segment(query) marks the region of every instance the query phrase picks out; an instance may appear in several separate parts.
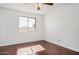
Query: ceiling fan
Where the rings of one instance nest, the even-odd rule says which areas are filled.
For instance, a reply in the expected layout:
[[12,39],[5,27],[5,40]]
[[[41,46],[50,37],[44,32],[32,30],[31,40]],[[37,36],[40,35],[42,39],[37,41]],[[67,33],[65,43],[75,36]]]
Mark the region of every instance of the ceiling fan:
[[54,4],[52,3],[42,3],[44,4],[52,6]]
[[37,10],[40,10],[42,5],[40,4],[50,5],[48,6],[53,6],[53,3],[37,3],[36,6]]

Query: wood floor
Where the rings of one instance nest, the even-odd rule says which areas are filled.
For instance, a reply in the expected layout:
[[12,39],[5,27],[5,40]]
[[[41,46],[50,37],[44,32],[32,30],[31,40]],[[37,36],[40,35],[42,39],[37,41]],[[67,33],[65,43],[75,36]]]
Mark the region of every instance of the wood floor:
[[32,42],[26,43],[24,43],[12,45],[4,46],[0,47],[0,55],[16,55],[17,53],[17,51],[18,49],[30,46],[37,45],[39,44],[43,46],[46,50],[35,53],[38,55],[79,55],[79,52],[73,51],[71,50],[57,45],[46,41],[45,40],[41,40],[39,41]]

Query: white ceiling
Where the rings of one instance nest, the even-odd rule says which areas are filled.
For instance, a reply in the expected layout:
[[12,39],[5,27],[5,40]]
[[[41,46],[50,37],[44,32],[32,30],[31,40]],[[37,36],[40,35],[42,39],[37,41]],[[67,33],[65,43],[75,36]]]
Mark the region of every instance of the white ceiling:
[[36,3],[0,3],[0,7],[9,8],[9,9],[13,9],[21,11],[33,13],[37,14],[44,15],[47,13],[52,10],[52,11],[57,9],[63,6],[67,5],[69,4],[59,3],[54,3],[54,5],[53,6],[45,5],[43,3],[41,10],[37,10],[36,7]]

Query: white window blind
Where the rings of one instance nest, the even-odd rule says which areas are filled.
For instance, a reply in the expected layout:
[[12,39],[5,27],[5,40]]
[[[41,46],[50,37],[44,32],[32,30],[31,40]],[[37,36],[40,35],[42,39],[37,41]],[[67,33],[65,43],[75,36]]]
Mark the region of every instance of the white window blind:
[[27,32],[36,31],[36,18],[26,17],[19,17],[19,31],[22,32]]

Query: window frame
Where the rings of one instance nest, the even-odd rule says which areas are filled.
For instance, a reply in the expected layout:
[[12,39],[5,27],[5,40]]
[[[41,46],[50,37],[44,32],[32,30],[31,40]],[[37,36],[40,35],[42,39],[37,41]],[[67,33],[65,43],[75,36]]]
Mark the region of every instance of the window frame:
[[[19,16],[19,21],[20,19],[20,17],[23,17],[28,19],[28,30],[27,28],[28,31],[21,31],[19,26],[19,32],[36,32],[36,22],[36,18],[34,17],[22,16]],[[35,20],[35,29],[34,27],[35,30],[33,31],[29,31],[29,22],[29,18],[31,18]]]

